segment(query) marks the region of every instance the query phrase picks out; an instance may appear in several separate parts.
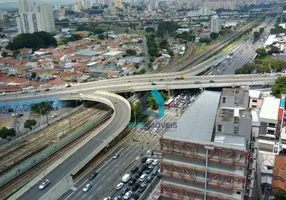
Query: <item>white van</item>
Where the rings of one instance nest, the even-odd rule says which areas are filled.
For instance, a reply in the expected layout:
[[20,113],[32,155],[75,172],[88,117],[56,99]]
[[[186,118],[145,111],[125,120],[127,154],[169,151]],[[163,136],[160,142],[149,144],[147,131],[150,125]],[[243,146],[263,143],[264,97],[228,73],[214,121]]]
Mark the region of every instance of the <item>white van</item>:
[[130,180],[131,176],[130,174],[125,174],[122,178],[122,182],[125,183],[126,183]]

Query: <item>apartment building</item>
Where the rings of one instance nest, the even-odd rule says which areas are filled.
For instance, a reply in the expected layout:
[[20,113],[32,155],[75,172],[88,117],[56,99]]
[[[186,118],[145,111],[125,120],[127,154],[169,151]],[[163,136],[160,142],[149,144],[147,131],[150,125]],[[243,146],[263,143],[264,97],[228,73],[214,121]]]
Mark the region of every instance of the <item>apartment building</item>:
[[207,7],[213,10],[220,9],[220,8],[224,9],[235,10],[236,8],[236,0],[205,0],[207,1],[203,1],[203,7]]
[[[204,91],[193,104],[185,112],[178,121],[178,126],[177,131],[167,131],[160,140],[160,147],[162,154],[161,170],[162,180],[160,187],[161,191],[161,197],[169,199],[210,199],[241,200],[252,196],[254,192],[253,189],[255,184],[254,171],[256,167],[256,162],[250,148],[251,128],[251,116],[247,110],[238,110],[242,121],[246,120],[248,129],[240,132],[234,133],[234,122],[235,110],[230,111],[231,118],[226,117],[230,127],[225,123],[223,124],[230,133],[224,132],[222,129],[219,133],[214,127],[225,120],[222,115],[223,109],[218,109],[224,96],[230,99],[230,95],[222,95],[218,92]],[[216,123],[218,117],[220,121]]]
[[19,14],[20,16],[16,18],[17,25],[18,29],[18,33],[32,33],[42,31],[51,32],[55,32],[55,25],[52,7],[49,5],[45,4],[39,5],[35,3],[31,4],[30,4],[25,0],[19,0],[18,4],[19,6]]
[[220,104],[223,107],[237,107],[248,108],[249,102],[249,87],[247,86],[241,86],[237,88],[223,88],[221,101]]
[[260,109],[262,105],[263,101],[262,92],[258,90],[249,90],[249,108],[256,109]]
[[211,32],[214,33],[212,32],[216,33],[220,33],[219,32],[221,29],[220,25],[221,26],[219,17],[217,15],[213,15],[215,16],[212,16],[211,21]]

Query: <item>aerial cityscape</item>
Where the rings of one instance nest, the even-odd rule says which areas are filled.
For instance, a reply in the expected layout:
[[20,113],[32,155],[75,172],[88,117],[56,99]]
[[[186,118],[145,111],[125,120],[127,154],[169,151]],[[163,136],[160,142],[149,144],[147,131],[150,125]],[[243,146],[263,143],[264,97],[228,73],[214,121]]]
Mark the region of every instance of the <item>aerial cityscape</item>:
[[85,0],[0,0],[0,200],[286,200],[286,2],[279,0]]

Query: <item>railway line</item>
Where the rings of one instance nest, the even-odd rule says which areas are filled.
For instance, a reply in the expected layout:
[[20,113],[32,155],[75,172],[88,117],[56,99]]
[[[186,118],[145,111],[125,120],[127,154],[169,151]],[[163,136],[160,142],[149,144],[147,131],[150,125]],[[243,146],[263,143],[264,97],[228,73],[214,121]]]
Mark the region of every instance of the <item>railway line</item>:
[[19,189],[37,176],[60,158],[69,151],[71,150],[91,134],[94,130],[98,128],[105,123],[105,122],[109,120],[107,119],[98,125],[93,129],[87,132],[81,136],[76,140],[75,140],[64,147],[41,162],[22,174],[7,184],[0,188],[0,199],[7,199],[9,194],[13,191],[15,191]]
[[70,119],[64,119],[59,121],[45,129],[41,131],[40,135],[35,136],[31,137],[23,142],[13,146],[7,148],[0,153],[0,174],[2,174],[8,169],[17,163],[18,163],[29,157],[35,153],[50,145],[55,142],[58,141],[57,134],[66,132],[71,129],[74,129],[86,122],[95,118],[99,115],[107,110],[107,107],[103,105],[99,105],[95,108],[84,108],[83,112],[78,112],[73,115]]
[[[189,67],[197,64],[203,61],[213,54],[220,50],[222,48],[229,42],[242,33],[248,29],[256,23],[257,23],[258,19],[256,20],[237,31],[229,36],[225,39],[221,41],[217,44],[215,45],[207,51],[202,53],[193,59],[190,59],[190,54],[186,54],[189,56],[184,56],[184,58],[179,61],[178,62],[167,67],[159,71],[162,72],[173,72],[186,70]],[[194,48],[192,44],[190,48]],[[180,68],[179,66],[184,66]],[[193,53],[192,51],[191,55]]]

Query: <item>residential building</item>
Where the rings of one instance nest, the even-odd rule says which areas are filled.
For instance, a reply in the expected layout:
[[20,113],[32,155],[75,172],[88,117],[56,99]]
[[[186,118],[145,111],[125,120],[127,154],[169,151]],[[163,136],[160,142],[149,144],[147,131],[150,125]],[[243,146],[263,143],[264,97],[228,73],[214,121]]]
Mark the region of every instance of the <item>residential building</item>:
[[4,15],[3,10],[0,9],[0,21],[3,20],[4,20]]
[[217,0],[219,1],[215,0],[205,0],[207,1],[203,1],[203,7],[207,7],[213,10],[220,9],[220,8],[224,9],[235,10],[236,8],[236,0]]
[[218,33],[219,33],[220,29],[220,20],[218,16],[217,15],[213,15],[215,16],[212,16],[211,21],[211,32]]
[[246,138],[241,135],[230,133],[214,131],[215,122],[219,111],[218,107],[221,101],[221,94],[218,92],[204,91],[198,98],[185,112],[178,121],[177,130],[167,130],[160,140],[160,149],[162,153],[161,169],[162,181],[160,186],[161,196],[170,199],[209,199],[240,200],[245,199],[245,196],[252,196],[254,183],[254,170],[257,166],[253,158],[251,161],[249,155],[252,154],[247,137],[250,138],[251,132],[251,120],[248,112],[247,120],[249,129],[244,132]]
[[258,111],[261,107],[263,102],[263,99],[261,91],[257,90],[249,90],[249,98],[250,96],[249,103],[249,108],[258,109]]
[[223,107],[237,107],[248,108],[249,102],[249,87],[247,86],[241,86],[237,88],[223,88],[221,97],[222,96],[220,105]]
[[55,25],[54,20],[53,11],[51,6],[46,4],[39,5],[35,3],[30,5],[24,0],[20,0],[19,3],[19,12],[20,16],[16,18],[17,25],[19,34],[20,33],[32,33],[42,31],[51,32],[55,32]]
[[272,188],[272,195],[278,193],[282,192],[285,193],[286,191],[286,157],[284,156],[275,156],[275,160],[273,173]]
[[26,13],[24,12],[29,12],[30,10],[30,5],[27,0],[19,0],[18,2],[19,14]]

